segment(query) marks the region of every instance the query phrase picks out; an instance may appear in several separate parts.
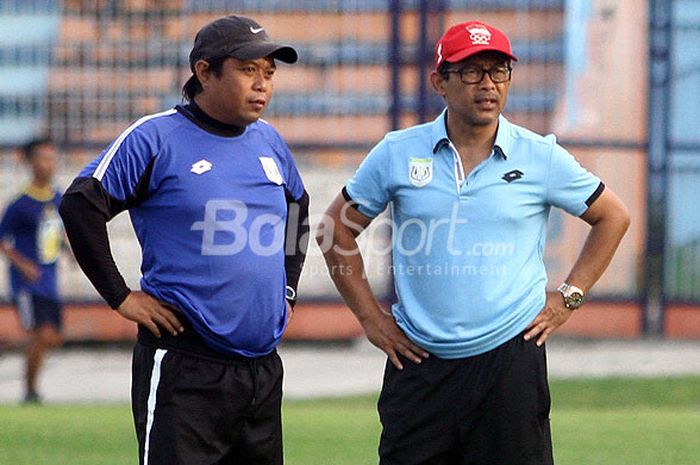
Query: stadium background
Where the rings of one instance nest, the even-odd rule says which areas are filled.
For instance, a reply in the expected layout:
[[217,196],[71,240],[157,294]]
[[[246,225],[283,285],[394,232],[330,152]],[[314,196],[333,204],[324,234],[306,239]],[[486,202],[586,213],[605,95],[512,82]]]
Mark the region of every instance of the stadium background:
[[[311,216],[316,221],[370,147],[388,130],[432,119],[441,109],[441,101],[432,94],[426,79],[432,65],[433,44],[447,25],[476,17],[508,32],[518,57],[506,113],[511,120],[541,133],[556,132],[561,143],[619,193],[632,212],[633,223],[612,265],[595,288],[589,305],[563,328],[562,333],[582,336],[700,338],[700,133],[698,129],[700,94],[700,0],[582,0],[257,0],[0,0],[0,186],[0,203],[6,204],[29,179],[16,148],[34,135],[49,134],[64,151],[57,184],[64,189],[77,172],[136,118],[180,103],[180,87],[189,75],[187,57],[195,32],[210,20],[231,12],[256,17],[276,40],[292,43],[301,53],[298,65],[280,65],[271,106],[265,116],[291,144],[312,197]],[[312,242],[300,289],[301,302],[286,337],[308,339],[347,338],[361,335],[361,329],[335,292],[318,249]],[[69,341],[133,339],[134,326],[107,310],[75,264],[61,260],[61,287],[67,301],[66,334]],[[588,228],[554,210],[549,222],[546,258],[551,282],[560,282],[573,262]],[[388,301],[393,297],[386,252],[389,238],[385,227],[370,231],[364,244],[372,286]],[[138,248],[126,214],[110,224],[115,258],[131,286],[138,286]],[[0,270],[0,341],[14,343],[22,336],[15,317],[9,309],[6,269]]]

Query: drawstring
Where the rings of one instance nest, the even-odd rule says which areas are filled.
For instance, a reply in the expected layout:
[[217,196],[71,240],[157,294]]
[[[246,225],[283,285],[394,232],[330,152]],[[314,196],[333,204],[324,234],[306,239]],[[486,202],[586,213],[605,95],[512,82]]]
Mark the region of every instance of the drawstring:
[[257,360],[254,359],[249,362],[249,367],[250,367],[253,386],[253,393],[251,405],[255,405],[257,397],[258,388],[257,369]]

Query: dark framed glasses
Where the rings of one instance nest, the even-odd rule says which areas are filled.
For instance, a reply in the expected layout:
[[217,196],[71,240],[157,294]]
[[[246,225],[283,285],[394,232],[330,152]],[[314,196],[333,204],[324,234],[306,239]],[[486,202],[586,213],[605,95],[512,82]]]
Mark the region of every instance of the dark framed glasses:
[[499,65],[488,69],[475,66],[468,66],[458,69],[448,69],[444,71],[447,73],[454,73],[459,74],[461,82],[465,84],[476,84],[481,82],[485,74],[488,74],[492,82],[497,83],[502,83],[511,80],[512,68],[510,65]]

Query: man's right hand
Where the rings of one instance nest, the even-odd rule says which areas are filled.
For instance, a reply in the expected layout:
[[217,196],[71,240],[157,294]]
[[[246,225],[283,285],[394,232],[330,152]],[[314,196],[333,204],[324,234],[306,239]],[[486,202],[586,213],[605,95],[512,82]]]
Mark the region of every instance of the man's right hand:
[[160,328],[161,327],[175,336],[184,331],[184,328],[175,314],[173,310],[164,305],[156,299],[149,295],[141,291],[135,291],[130,293],[127,297],[117,309],[117,312],[125,318],[142,325],[152,332],[156,337],[161,338]]
[[33,262],[29,260],[23,260],[15,263],[15,265],[23,277],[30,283],[34,283],[38,282],[41,276],[41,269],[38,265]]
[[396,323],[392,315],[383,311],[372,291],[364,272],[364,264],[356,237],[368,227],[372,220],[354,208],[354,202],[346,199],[344,193],[339,193],[326,211],[326,216],[317,230],[316,240],[322,251],[332,279],[347,305],[353,312],[361,323],[370,342],[386,353],[391,362],[398,369],[402,371],[403,367],[398,354],[417,364],[429,356],[427,352],[409,340]]
[[370,342],[386,353],[391,362],[397,369],[402,370],[403,366],[398,356],[399,353],[411,361],[418,364],[422,362],[423,359],[428,357],[429,353],[412,342],[406,336],[396,323],[392,315],[382,312],[362,322],[363,327]]

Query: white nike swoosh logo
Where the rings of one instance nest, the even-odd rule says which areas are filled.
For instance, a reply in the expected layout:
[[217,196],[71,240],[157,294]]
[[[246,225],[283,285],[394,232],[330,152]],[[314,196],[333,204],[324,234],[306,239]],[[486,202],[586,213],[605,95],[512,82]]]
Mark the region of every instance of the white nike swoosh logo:
[[256,34],[264,30],[264,28],[253,28],[251,25],[250,30],[251,32],[255,34]]

